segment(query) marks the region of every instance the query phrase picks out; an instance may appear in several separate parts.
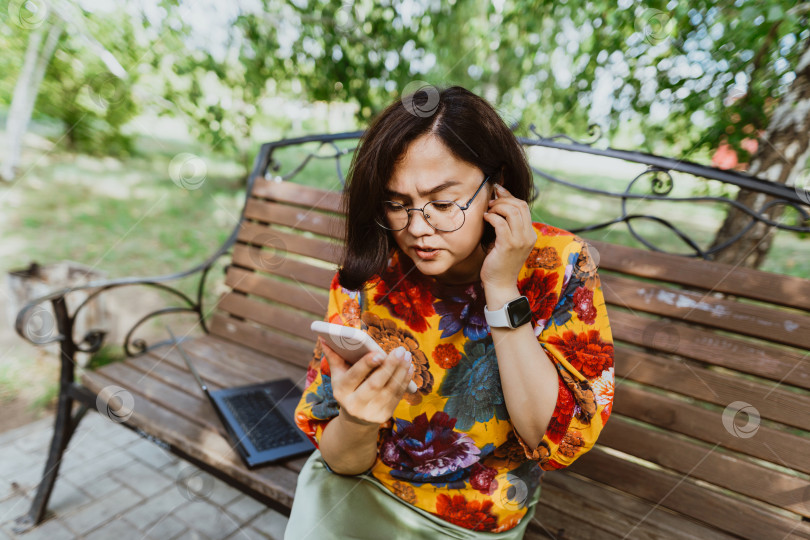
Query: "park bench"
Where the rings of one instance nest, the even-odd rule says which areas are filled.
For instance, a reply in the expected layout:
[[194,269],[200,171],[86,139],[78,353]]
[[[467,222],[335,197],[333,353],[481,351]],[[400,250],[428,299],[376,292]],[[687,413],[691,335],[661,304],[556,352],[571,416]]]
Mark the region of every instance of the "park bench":
[[[610,538],[758,539],[810,538],[810,295],[810,280],[679,255],[588,240],[596,253],[615,346],[616,395],[611,416],[596,446],[566,469],[545,474],[540,504],[525,538],[593,539]],[[205,334],[184,340],[184,346],[211,390],[290,376],[302,390],[315,343],[309,322],[324,318],[328,287],[340,257],[342,157],[351,153],[339,143],[356,142],[359,132],[284,140],[263,145],[254,165],[240,222],[227,242],[204,263],[177,275],[87,284],[94,296],[116,287],[142,285],[168,289],[167,282],[194,274],[200,275],[199,295],[185,306],[164,308],[143,318],[136,327],[153,316],[185,311],[195,313]],[[289,515],[298,475],[307,456],[252,470],[245,467],[177,351],[168,341],[148,345],[128,334],[124,344],[126,359],[77,375],[74,360],[77,350],[97,351],[104,339],[103,330],[74,339],[71,326],[80,307],[69,314],[65,298],[69,291],[58,291],[30,303],[17,318],[17,332],[24,336],[27,317],[51,303],[62,354],[61,387],[52,445],[43,478],[29,513],[18,520],[21,529],[33,527],[43,519],[61,455],[85,410],[97,409],[97,397],[105,388],[120,387],[131,394],[135,403],[124,425],[276,510]],[[337,165],[332,190],[291,181],[305,163],[321,159],[324,146]],[[201,299],[206,276],[216,259],[229,254],[225,280],[228,289],[209,313]],[[654,173],[694,165],[647,155],[616,152],[613,156],[648,164]],[[522,139],[522,143],[598,154],[586,144],[551,139]],[[278,154],[286,150],[302,163],[282,177]],[[711,168],[692,171],[709,178]]]

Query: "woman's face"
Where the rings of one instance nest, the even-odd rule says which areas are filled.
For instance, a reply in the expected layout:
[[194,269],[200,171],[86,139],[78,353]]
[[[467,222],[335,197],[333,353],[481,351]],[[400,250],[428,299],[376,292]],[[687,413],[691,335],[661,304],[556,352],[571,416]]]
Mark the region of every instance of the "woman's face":
[[[457,230],[449,232],[436,230],[424,220],[423,212],[411,211],[409,225],[401,230],[391,232],[400,249],[409,257],[423,274],[433,276],[443,283],[468,283],[480,280],[480,270],[486,255],[480,245],[485,223],[483,215],[487,210],[494,188],[488,181],[465,212],[464,224]],[[391,179],[386,187],[389,192],[385,199],[399,202],[407,208],[421,208],[428,202],[436,200],[452,200],[463,206],[469,201],[484,178],[483,172],[475,166],[456,158],[438,137],[432,134],[425,134],[412,142],[395,168]],[[429,258],[421,257],[416,250],[417,246],[437,249],[436,254]],[[432,193],[427,193],[447,182],[456,184]]]

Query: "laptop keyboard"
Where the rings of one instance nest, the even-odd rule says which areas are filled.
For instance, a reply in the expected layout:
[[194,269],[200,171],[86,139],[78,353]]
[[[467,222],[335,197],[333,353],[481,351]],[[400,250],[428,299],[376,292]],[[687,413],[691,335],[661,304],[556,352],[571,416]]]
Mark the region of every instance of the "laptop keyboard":
[[272,399],[262,390],[237,394],[223,398],[226,404],[247,435],[247,437],[258,451],[263,451],[301,442],[301,436],[298,429],[283,418]]

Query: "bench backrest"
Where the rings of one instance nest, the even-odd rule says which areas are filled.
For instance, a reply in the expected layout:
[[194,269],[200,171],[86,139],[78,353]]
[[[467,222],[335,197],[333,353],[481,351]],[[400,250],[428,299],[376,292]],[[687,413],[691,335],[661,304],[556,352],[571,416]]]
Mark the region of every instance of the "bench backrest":
[[[588,240],[598,255],[599,271],[615,344],[616,393],[612,414],[596,446],[565,470],[634,495],[716,527],[748,538],[784,537],[810,515],[810,280]],[[210,322],[211,332],[304,368],[312,356],[315,338],[309,327],[312,320],[321,320],[327,308],[327,289],[340,258],[343,217],[340,211],[340,192],[275,181],[262,175],[254,180],[225,282],[232,290],[223,295]]]

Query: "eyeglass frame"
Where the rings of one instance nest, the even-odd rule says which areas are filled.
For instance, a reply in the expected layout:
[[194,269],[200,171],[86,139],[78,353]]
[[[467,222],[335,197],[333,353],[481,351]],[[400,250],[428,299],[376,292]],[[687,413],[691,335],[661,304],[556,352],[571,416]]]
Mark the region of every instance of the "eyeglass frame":
[[[430,201],[426,202],[421,209],[415,207],[407,208],[402,204],[395,201],[383,201],[394,203],[400,205],[406,210],[408,218],[405,225],[399,229],[392,229],[377,222],[378,225],[388,230],[396,232],[406,229],[410,225],[411,211],[418,211],[422,212],[425,222],[437,231],[444,232],[453,232],[460,229],[466,221],[466,211],[470,206],[475,198],[487,181],[495,175],[487,175],[483,180],[474,194],[463,207],[455,201],[441,199],[443,200]],[[427,205],[438,202],[442,202],[453,203],[461,210],[464,220],[459,227],[450,231],[439,229],[430,222],[425,215],[424,209]]]

